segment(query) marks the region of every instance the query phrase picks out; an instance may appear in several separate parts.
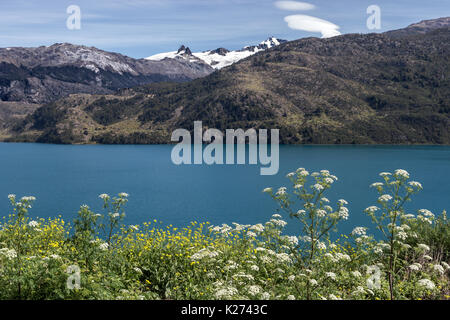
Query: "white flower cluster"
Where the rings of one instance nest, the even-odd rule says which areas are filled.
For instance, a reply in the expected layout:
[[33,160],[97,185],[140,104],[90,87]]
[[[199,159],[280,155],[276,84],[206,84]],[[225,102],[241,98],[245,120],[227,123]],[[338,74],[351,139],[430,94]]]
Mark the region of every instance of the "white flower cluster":
[[279,219],[271,219],[270,222],[274,225],[278,227],[284,228],[287,224],[287,222],[283,220]]
[[220,252],[212,251],[206,248],[204,248],[199,251],[191,256],[191,260],[193,261],[197,261],[201,260],[205,258],[217,258],[215,257],[219,256]]
[[213,232],[218,233],[225,236],[228,236],[229,234],[233,229],[233,228],[226,224],[222,224],[222,226],[211,226],[210,229]]
[[39,226],[39,222],[33,220],[29,222],[28,225],[30,228],[35,228]]
[[410,175],[409,174],[406,170],[401,169],[397,169],[396,171],[395,169],[394,175],[396,178],[409,179]]
[[422,269],[422,265],[418,263],[414,263],[410,265],[409,268],[412,271],[418,271]]
[[378,198],[379,203],[380,202],[388,202],[393,199],[391,195],[387,194],[385,194],[381,196]]
[[264,226],[261,224],[257,224],[255,225],[254,225],[250,227],[249,226],[249,230],[254,231],[258,233],[260,233],[264,231]]
[[332,272],[327,272],[326,271],[325,276],[334,280],[336,279],[336,274]]
[[363,236],[361,235],[366,235],[367,228],[365,227],[355,227],[352,232],[352,235]]
[[285,187],[281,187],[277,190],[276,194],[277,196],[281,196],[286,194],[286,192],[287,188]]
[[9,260],[15,259],[17,256],[17,252],[13,249],[4,248],[0,249],[0,255],[4,256],[5,257]]
[[230,286],[230,287],[221,288],[216,291],[214,295],[215,295],[215,298],[220,299],[230,299],[234,296],[238,294],[238,290],[235,288]]
[[351,257],[349,255],[338,252],[333,254],[329,252],[324,255],[324,256],[331,260],[331,261],[336,263],[341,261],[345,261],[347,262],[351,261]]
[[339,217],[344,220],[347,220],[349,216],[349,212],[348,208],[345,207],[341,207],[338,212]]
[[417,219],[421,221],[426,222],[430,224],[434,223],[433,222],[434,217],[435,217],[433,213],[429,210],[425,209],[420,209],[418,212],[418,214]]
[[255,296],[261,293],[262,290],[260,286],[256,285],[251,285],[253,286],[249,286],[247,291],[250,295]]
[[434,282],[428,279],[422,279],[418,281],[419,286],[420,286],[425,289],[432,290],[436,287],[435,286]]
[[109,246],[109,244],[105,242],[103,243],[102,243],[99,245],[99,249],[104,251],[108,250]]
[[410,181],[408,184],[412,187],[417,189],[419,190],[423,189],[422,184],[416,181]]

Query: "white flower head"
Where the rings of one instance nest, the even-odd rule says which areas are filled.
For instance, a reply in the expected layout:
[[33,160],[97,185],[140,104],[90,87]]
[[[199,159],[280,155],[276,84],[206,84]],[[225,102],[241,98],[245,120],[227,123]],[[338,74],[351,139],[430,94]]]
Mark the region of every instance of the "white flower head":
[[420,190],[423,189],[422,184],[416,181],[411,181],[410,180],[409,185],[412,187]]
[[318,184],[316,184],[311,187],[319,192],[325,189],[324,188],[321,184],[316,183]]
[[328,277],[334,280],[336,279],[336,274],[332,272],[327,272],[325,273],[326,277]]
[[406,170],[401,169],[397,169],[396,171],[395,169],[394,176],[399,178],[408,179],[410,175],[409,174]]
[[107,250],[108,250],[109,246],[109,244],[105,242],[103,244],[102,242],[99,246],[99,249],[104,251]]
[[430,251],[430,247],[428,245],[420,243],[420,244],[417,245],[417,248],[422,251],[426,252]]
[[39,222],[32,220],[34,221],[30,221],[28,224],[29,227],[34,228],[35,228],[39,226]]
[[366,235],[367,228],[365,227],[355,227],[352,232],[352,235],[357,235],[359,236]]
[[408,268],[412,271],[420,271],[418,270],[422,269],[422,265],[418,263],[415,263],[411,264]]
[[101,194],[100,193],[99,198],[103,200],[107,200],[111,197],[107,194]]
[[387,202],[391,200],[392,200],[392,196],[388,194],[383,194],[385,195],[380,196],[378,200],[378,201],[383,202]]
[[428,279],[422,279],[418,281],[419,286],[421,286],[421,287],[429,290],[433,290],[435,287],[435,286],[434,282]]

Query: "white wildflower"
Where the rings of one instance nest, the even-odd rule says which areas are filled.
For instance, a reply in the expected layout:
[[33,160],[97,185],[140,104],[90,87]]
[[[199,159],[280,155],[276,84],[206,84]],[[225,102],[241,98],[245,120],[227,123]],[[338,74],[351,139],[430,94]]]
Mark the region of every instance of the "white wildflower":
[[349,216],[349,212],[348,208],[344,207],[341,207],[339,210],[338,214],[341,219],[346,220],[347,220]]
[[322,209],[318,209],[320,210],[316,210],[318,211],[316,212],[318,217],[321,218],[325,217],[327,215],[327,211]]
[[367,228],[363,227],[355,227],[352,232],[352,235],[357,235],[359,236],[366,235],[366,232]]
[[257,234],[251,231],[248,231],[247,233],[247,237],[252,238],[258,237],[257,236]]
[[359,278],[363,275],[358,271],[353,271],[352,274],[355,278]]
[[233,297],[234,295],[238,294],[238,290],[236,288],[232,287],[225,287],[227,288],[222,288],[215,292],[215,294],[214,294],[217,299],[229,299]]
[[378,210],[379,210],[379,208],[375,206],[371,206],[365,209],[365,211],[369,213],[373,213]]
[[325,189],[324,188],[323,186],[319,184],[316,184],[311,187],[319,192]]
[[414,263],[410,265],[409,266],[408,268],[412,271],[419,271],[422,267],[422,265],[418,263]]
[[266,292],[263,292],[261,295],[261,299],[264,300],[269,300],[271,296],[270,293]]
[[384,184],[380,182],[377,182],[373,183],[369,186],[372,187],[376,187],[376,188],[384,186],[382,185]]
[[253,296],[258,295],[261,291],[261,287],[256,285],[253,285],[248,288],[248,293]]
[[378,201],[383,202],[387,202],[391,200],[392,200],[392,196],[388,195],[389,194],[385,194],[381,196],[378,199]]
[[396,171],[395,169],[394,176],[406,179],[410,178],[409,177],[409,173],[405,170],[401,169],[397,169]]
[[332,272],[327,272],[325,273],[326,277],[328,277],[334,280],[336,279],[336,274]]
[[429,290],[433,290],[435,287],[435,283],[428,279],[422,279],[418,281],[418,284],[422,287]]
[[423,189],[422,184],[416,181],[410,181],[409,184],[412,187],[419,189]]
[[426,252],[430,251],[430,247],[428,245],[420,243],[420,244],[417,245],[417,248],[422,251]]
[[34,228],[38,227],[39,225],[39,223],[38,222],[33,220],[32,222],[31,220],[28,224],[29,227]]
[[17,251],[16,253],[15,249],[2,248],[1,250],[0,248],[0,255],[2,255],[6,257],[9,260],[15,259],[17,256]]
[[446,273],[445,272],[444,268],[440,265],[439,264],[435,264],[434,266],[433,264],[433,269],[436,273],[437,272],[442,275],[442,274]]

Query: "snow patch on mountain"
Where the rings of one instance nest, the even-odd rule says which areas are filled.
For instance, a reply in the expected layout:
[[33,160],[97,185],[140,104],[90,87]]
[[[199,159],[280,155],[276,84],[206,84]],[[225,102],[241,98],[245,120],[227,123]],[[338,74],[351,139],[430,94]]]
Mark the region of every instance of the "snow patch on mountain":
[[214,50],[192,53],[189,48],[183,46],[177,51],[173,51],[154,55],[146,58],[147,60],[160,61],[166,59],[185,59],[191,62],[202,62],[207,64],[216,69],[221,69],[231,65],[241,60],[260,52],[279,45],[287,40],[282,40],[272,37],[255,46],[247,46],[240,50],[230,51],[224,48],[221,48]]

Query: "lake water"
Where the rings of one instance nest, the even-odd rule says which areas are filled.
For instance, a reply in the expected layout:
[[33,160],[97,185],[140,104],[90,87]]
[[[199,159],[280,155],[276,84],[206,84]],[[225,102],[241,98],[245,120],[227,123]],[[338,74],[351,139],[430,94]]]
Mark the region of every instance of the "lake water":
[[[236,222],[250,224],[267,221],[277,207],[268,195],[262,193],[262,189],[269,186],[276,188],[289,184],[285,174],[300,167],[306,167],[310,172],[327,168],[339,178],[327,196],[333,203],[341,197],[349,202],[350,219],[340,225],[340,232],[350,232],[354,226],[370,226],[369,220],[363,212],[364,208],[376,204],[376,191],[369,188],[370,183],[379,181],[378,173],[402,168],[410,172],[412,179],[422,183],[425,189],[408,205],[411,210],[426,208],[438,213],[450,208],[450,147],[446,146],[280,146],[280,170],[277,176],[263,176],[259,174],[260,167],[253,165],[175,166],[171,161],[171,146],[160,145],[140,146],[133,145],[119,146],[78,146],[31,144],[1,144],[0,145],[0,208],[2,217],[11,212],[6,195],[13,193],[20,197],[24,195],[35,195],[37,200],[30,214],[34,217],[52,217],[60,215],[69,220],[74,217],[80,205],[87,204],[100,212],[101,202],[97,195],[103,193],[114,194],[125,192],[130,194],[127,211],[126,224],[137,224],[155,219],[181,227],[192,221],[206,221],[217,224]],[[296,235],[296,226],[290,223],[287,232]]]

